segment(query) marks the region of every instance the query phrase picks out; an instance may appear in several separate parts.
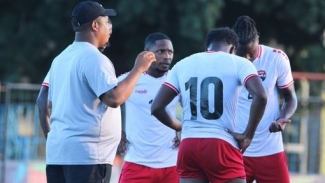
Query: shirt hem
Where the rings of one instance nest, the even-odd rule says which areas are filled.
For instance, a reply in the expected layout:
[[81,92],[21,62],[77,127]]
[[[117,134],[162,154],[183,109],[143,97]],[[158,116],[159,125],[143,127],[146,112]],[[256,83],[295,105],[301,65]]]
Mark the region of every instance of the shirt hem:
[[165,164],[164,165],[152,166],[154,165],[152,164],[157,165],[157,163],[152,163],[148,164],[146,163],[142,163],[131,161],[125,160],[125,162],[127,162],[136,164],[144,166],[151,168],[165,168],[172,167],[176,166],[176,160],[175,163]]

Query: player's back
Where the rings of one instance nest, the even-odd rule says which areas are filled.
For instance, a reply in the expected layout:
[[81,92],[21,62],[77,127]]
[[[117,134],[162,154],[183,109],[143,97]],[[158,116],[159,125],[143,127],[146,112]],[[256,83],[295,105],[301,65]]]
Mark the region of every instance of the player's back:
[[220,138],[226,140],[237,148],[237,144],[232,136],[225,131],[225,127],[234,131],[236,126],[237,120],[236,116],[237,108],[238,95],[240,87],[250,75],[256,75],[256,68],[248,61],[240,57],[223,52],[205,52],[192,55],[182,60],[175,65],[172,70],[172,75],[167,82],[176,88],[180,92],[182,100],[183,112],[182,139],[187,138]]

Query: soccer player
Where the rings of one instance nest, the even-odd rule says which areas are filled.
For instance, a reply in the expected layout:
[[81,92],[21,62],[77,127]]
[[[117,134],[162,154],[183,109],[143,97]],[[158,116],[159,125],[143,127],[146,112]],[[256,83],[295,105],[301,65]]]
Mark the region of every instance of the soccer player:
[[[176,172],[177,149],[179,141],[176,138],[176,132],[159,122],[155,117],[151,115],[151,104],[159,89],[167,77],[171,62],[172,63],[174,51],[172,43],[169,37],[162,33],[157,32],[148,35],[145,41],[144,50],[150,51],[154,53],[156,58],[156,62],[152,63],[148,70],[142,74],[132,94],[126,101],[122,110],[122,119],[126,132],[126,138],[122,136],[121,145],[121,153],[124,153],[123,149],[127,149],[124,159],[125,162],[121,173],[119,183],[179,183],[179,178]],[[176,104],[179,102],[176,96],[167,108],[174,118],[176,115]],[[129,74],[127,73],[117,78],[121,81]],[[124,144],[128,142],[130,144]]]
[[50,125],[46,143],[46,174],[48,183],[79,183],[110,182],[112,164],[116,154],[117,147],[121,137],[121,118],[119,106],[129,97],[142,72],[146,71],[153,61],[155,61],[155,55],[151,52],[145,51],[140,53],[136,59],[134,67],[128,76],[122,81],[118,83],[113,65],[108,58],[97,49],[106,44],[108,41],[112,32],[112,24],[108,16],[115,16],[116,12],[112,9],[104,9],[104,7],[95,1],[85,1],[78,4],[72,12],[71,21],[75,36],[75,41],[56,57],[52,63],[49,73],[50,73],[48,97],[48,102],[51,109],[50,118]]
[[[180,183],[215,183],[219,182],[240,183],[245,183],[245,174],[242,157],[242,154],[250,143],[254,135],[255,130],[263,114],[267,99],[265,91],[259,78],[256,69],[253,64],[245,59],[229,53],[233,53],[238,43],[238,38],[235,32],[228,28],[218,28],[209,32],[206,38],[206,52],[197,53],[183,59],[177,63],[168,74],[167,80],[160,89],[152,104],[152,113],[157,119],[173,129],[182,131],[177,164],[177,171],[180,176]],[[237,121],[237,106],[239,90],[242,86],[246,87],[253,97],[253,102],[249,111],[250,117],[246,129],[242,134],[234,133],[237,125],[243,121]],[[179,94],[183,108],[183,115],[182,124],[171,116],[166,110],[166,106]]]
[[[267,93],[268,100],[264,115],[257,129],[252,142],[244,154],[244,163],[246,172],[247,182],[250,183],[254,181],[265,183],[288,183],[290,182],[288,169],[283,144],[282,135],[281,131],[283,131],[286,124],[290,122],[290,118],[295,112],[297,105],[297,100],[294,88],[292,75],[289,60],[287,56],[283,51],[263,45],[259,45],[259,35],[254,20],[247,16],[239,16],[233,28],[239,37],[239,46],[235,54],[248,59],[254,64],[258,71],[259,76]],[[250,107],[254,98],[248,90],[242,87],[239,100],[239,105],[238,120],[243,123],[238,123],[239,132],[244,132],[248,120]],[[280,111],[279,96],[281,94],[284,100]]]

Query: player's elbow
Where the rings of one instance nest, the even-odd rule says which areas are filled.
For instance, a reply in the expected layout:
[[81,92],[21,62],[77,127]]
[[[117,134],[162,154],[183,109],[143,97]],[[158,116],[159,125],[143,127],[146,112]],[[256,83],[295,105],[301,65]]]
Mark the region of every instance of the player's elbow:
[[264,106],[266,106],[267,102],[267,97],[268,99],[266,92],[264,91],[262,92],[260,92],[256,93],[254,97],[253,97],[257,102],[258,100],[258,103]]
[[98,98],[108,106],[112,108],[116,108],[120,106],[120,105],[124,103],[125,100],[121,97],[116,95],[112,95],[114,94],[107,92],[103,94]]
[[120,105],[123,103],[118,100],[111,100],[107,103],[105,104],[112,108],[116,108],[120,106]]
[[154,102],[151,107],[151,115],[156,116],[157,114],[160,110],[159,106]]
[[113,96],[111,97],[107,100],[105,101],[108,101],[104,103],[107,103],[105,104],[112,108],[116,108],[122,105],[122,104],[127,100],[122,97],[117,97]]

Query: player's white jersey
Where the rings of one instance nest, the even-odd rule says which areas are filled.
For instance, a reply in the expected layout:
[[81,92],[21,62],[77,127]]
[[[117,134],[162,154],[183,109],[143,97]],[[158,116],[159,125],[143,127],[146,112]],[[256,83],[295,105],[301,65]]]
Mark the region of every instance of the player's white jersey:
[[182,135],[182,139],[189,138],[219,138],[228,142],[238,149],[237,141],[224,129],[236,130],[237,121],[237,107],[239,90],[246,82],[251,77],[257,77],[257,71],[253,64],[244,58],[233,55],[223,52],[204,52],[192,55],[180,61],[173,67],[168,75],[168,79],[164,84],[175,90],[176,93],[180,93],[181,100],[183,108]]
[[[151,105],[155,97],[167,76],[165,75],[159,78],[155,78],[144,72],[140,78],[132,94],[125,103],[126,119],[126,131],[127,139],[130,143],[125,156],[123,160],[153,168],[162,168],[174,166],[176,165],[178,150],[173,148],[173,140],[176,136],[176,132],[159,121],[151,114]],[[166,107],[175,118],[176,116],[176,105],[179,98],[178,96]],[[127,75],[128,73],[118,77],[119,81],[123,80]]]
[[[259,55],[253,62],[257,69],[260,77],[267,93],[268,99],[266,108],[262,119],[256,130],[255,135],[251,144],[246,150],[244,154],[246,156],[263,156],[277,153],[283,151],[282,133],[269,133],[269,126],[272,122],[278,118],[280,113],[279,95],[277,89],[286,88],[293,84],[293,79],[291,71],[289,59],[283,51],[266,46],[262,45],[259,45]],[[239,124],[237,132],[242,132],[245,130],[249,117],[249,112],[252,100],[251,96],[245,88],[242,88],[240,95],[239,102],[239,113],[238,120],[242,122]]]

